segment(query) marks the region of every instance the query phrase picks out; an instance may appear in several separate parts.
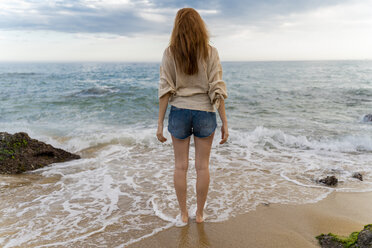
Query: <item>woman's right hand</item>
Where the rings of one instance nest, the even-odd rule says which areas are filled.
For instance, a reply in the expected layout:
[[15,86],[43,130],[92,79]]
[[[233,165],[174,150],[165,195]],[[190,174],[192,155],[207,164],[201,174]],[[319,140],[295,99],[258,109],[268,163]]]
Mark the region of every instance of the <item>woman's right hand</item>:
[[227,140],[229,135],[228,131],[228,127],[227,124],[223,124],[221,128],[221,140],[219,144],[224,144]]
[[227,119],[225,111],[225,102],[223,96],[221,99],[220,97],[220,102],[218,110],[219,114],[220,117],[222,122],[221,133],[221,139],[220,144],[224,144],[227,140],[229,135],[227,121]]
[[168,93],[159,98],[159,111],[158,126],[156,135],[158,140],[163,143],[167,140],[163,135],[163,124],[165,115],[167,108],[168,103],[171,93]]
[[167,140],[163,135],[163,124],[158,124],[157,134],[156,134],[159,141],[163,143]]

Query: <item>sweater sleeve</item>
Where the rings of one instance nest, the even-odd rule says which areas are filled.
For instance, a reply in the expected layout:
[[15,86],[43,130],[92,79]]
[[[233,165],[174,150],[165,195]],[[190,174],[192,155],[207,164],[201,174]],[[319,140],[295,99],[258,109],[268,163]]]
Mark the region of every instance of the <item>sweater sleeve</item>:
[[214,52],[212,52],[212,56],[211,59],[212,59],[209,71],[209,87],[208,94],[211,101],[211,104],[215,106],[217,110],[219,107],[221,98],[225,100],[228,96],[225,82],[222,79],[222,67],[220,61],[218,52],[216,48],[213,48]]
[[176,94],[175,81],[175,69],[169,54],[168,48],[164,51],[162,61],[160,67],[160,76],[158,92],[158,97],[160,98],[165,95],[169,92],[172,94]]

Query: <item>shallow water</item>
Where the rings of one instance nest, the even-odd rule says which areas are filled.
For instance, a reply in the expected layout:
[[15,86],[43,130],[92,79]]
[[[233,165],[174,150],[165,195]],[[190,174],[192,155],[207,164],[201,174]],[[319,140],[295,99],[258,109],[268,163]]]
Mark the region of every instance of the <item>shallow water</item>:
[[[64,64],[22,63],[4,64],[0,65],[0,130],[12,133],[24,131],[32,137],[81,155],[83,159],[53,165],[20,175],[0,175],[0,247],[62,247],[99,246],[122,247],[174,225],[177,207],[172,178],[174,159],[169,133],[165,130],[168,141],[162,144],[156,140],[158,63],[76,63]],[[215,136],[210,162],[211,182],[206,209],[207,221],[219,222],[254,209],[259,203],[303,203],[319,201],[333,191],[372,191],[372,124],[363,122],[363,116],[372,112],[372,61],[324,61],[320,62],[223,62],[224,76],[228,88],[227,111],[231,137],[227,144],[219,145],[220,121]],[[192,140],[188,178],[188,204],[191,210],[195,208],[195,188],[194,149]],[[315,181],[326,175],[336,175],[340,180],[337,188],[321,186]],[[363,173],[364,182],[351,177],[354,171]]]

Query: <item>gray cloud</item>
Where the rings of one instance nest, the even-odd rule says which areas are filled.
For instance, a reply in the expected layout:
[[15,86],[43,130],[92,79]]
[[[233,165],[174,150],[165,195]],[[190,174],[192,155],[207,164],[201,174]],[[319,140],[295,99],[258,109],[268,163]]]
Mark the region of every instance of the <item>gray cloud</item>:
[[310,0],[312,1],[304,0],[264,0],[260,1],[254,0],[247,0],[243,1],[239,0],[233,0],[227,1],[219,0],[215,2],[215,4],[220,12],[217,16],[211,16],[206,18],[213,22],[217,22],[222,19],[222,23],[229,24],[244,25],[248,25],[259,28],[266,28],[269,26],[277,26],[276,20],[294,13],[301,13],[325,7],[352,1],[353,0]]
[[299,0],[295,1],[285,0],[264,0],[260,1],[254,0],[235,0],[225,1],[219,0],[199,1],[195,0],[187,1],[154,0],[150,1],[132,1],[128,4],[120,4],[101,1],[78,0],[74,1],[54,1],[53,3],[40,1],[24,0],[25,7],[19,7],[12,5],[7,6],[6,2],[13,2],[10,0],[0,3],[0,29],[5,30],[49,30],[72,33],[108,33],[120,35],[131,35],[139,33],[168,33],[172,26],[176,10],[183,7],[191,7],[206,10],[217,10],[218,14],[202,14],[203,18],[210,24],[219,23],[258,26],[266,25],[273,21],[276,17],[341,3],[340,0]]
[[158,25],[152,21],[141,17],[141,13],[151,12],[150,5],[139,1],[128,4],[98,4],[94,5],[87,1],[81,0],[79,1],[57,1],[52,5],[44,2],[38,3],[32,3],[28,8],[21,11],[16,8],[6,8],[0,11],[0,29],[7,30],[49,30],[73,33],[81,32],[86,33],[109,33],[123,35],[127,35],[144,32],[160,32],[164,31],[162,25]]

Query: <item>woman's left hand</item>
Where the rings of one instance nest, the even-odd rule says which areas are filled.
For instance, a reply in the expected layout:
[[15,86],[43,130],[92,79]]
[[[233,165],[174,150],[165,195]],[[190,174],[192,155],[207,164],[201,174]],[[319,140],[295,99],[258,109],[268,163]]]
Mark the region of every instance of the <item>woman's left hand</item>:
[[163,124],[158,124],[158,127],[156,135],[157,135],[157,139],[161,142],[163,143],[167,140],[163,135]]

